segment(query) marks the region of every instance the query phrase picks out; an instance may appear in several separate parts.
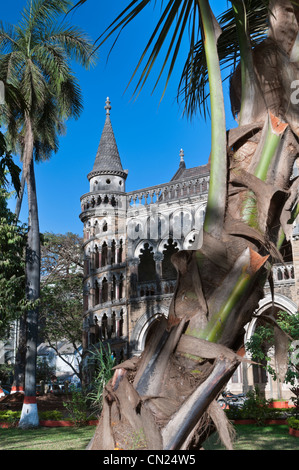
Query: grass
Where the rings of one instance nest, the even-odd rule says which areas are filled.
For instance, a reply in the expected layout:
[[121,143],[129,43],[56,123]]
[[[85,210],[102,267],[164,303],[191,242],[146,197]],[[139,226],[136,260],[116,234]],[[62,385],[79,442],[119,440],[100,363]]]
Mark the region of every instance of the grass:
[[17,428],[0,429],[0,450],[69,450],[84,450],[95,432],[95,426],[88,426],[84,427],[71,427],[58,427],[52,428],[42,427],[35,429],[24,430]]
[[[288,435],[288,426],[286,425],[259,426],[255,425],[235,425],[236,437],[234,447],[235,450],[285,450],[299,450],[299,438]],[[225,450],[219,441],[218,435],[214,434],[204,445],[205,450]]]
[[[35,429],[22,430],[17,428],[4,429],[0,429],[0,450],[84,450],[95,432],[95,426],[89,426],[85,427],[73,428],[64,427],[50,428],[42,427]],[[288,426],[284,425],[277,425],[260,427],[255,425],[235,425],[236,433],[235,450],[299,450],[299,438],[288,435]],[[215,433],[204,445],[205,450],[225,450],[219,442],[218,436]]]

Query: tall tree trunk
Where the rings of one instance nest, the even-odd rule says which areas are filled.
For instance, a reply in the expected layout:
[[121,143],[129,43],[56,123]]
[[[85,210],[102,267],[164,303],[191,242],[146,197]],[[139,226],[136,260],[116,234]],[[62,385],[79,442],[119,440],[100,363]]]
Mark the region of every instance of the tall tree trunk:
[[25,374],[25,394],[19,427],[33,427],[38,426],[39,422],[36,399],[36,367],[37,351],[38,329],[38,308],[34,303],[39,299],[40,293],[40,241],[38,211],[33,156],[33,136],[30,118],[27,115],[24,157],[24,168],[28,191],[28,208],[29,212],[28,219],[28,233],[26,251],[26,298],[32,303],[32,307],[27,313],[27,342]]
[[25,187],[26,180],[25,179],[25,174],[23,170],[21,178],[21,182],[19,194],[17,200],[15,211],[15,216],[16,214],[17,219],[19,219],[23,198]]
[[15,361],[14,370],[14,376],[11,391],[11,393],[15,393],[19,392],[24,393],[25,391],[25,375],[26,353],[26,316],[24,313],[20,318],[18,328],[18,343]]
[[[237,353],[244,344],[244,327],[250,322],[263,294],[263,289],[273,263],[281,260],[279,249],[282,237],[290,237],[292,229],[292,211],[298,195],[298,180],[290,182],[294,162],[299,155],[298,135],[299,123],[298,109],[290,103],[291,84],[299,75],[296,63],[292,62],[291,54],[299,28],[296,18],[298,7],[293,7],[289,1],[273,0],[271,6],[269,37],[253,51],[252,58],[256,72],[244,74],[242,78],[251,80],[250,94],[255,94],[255,107],[242,91],[240,67],[232,80],[232,99],[234,109],[242,110],[242,121],[238,128],[229,131],[227,143],[228,155],[227,194],[224,219],[216,232],[204,231],[203,245],[196,250],[178,252],[172,259],[178,273],[177,283],[166,325],[159,325],[140,358],[131,358],[116,368],[114,376],[106,387],[103,398],[103,411],[95,434],[88,448],[92,450],[121,448],[132,449],[138,436],[140,449],[198,449],[211,431],[216,428],[227,448],[232,449],[231,429],[223,411],[215,400],[243,359]],[[246,55],[248,48],[244,41]],[[246,102],[250,109],[245,109]]]

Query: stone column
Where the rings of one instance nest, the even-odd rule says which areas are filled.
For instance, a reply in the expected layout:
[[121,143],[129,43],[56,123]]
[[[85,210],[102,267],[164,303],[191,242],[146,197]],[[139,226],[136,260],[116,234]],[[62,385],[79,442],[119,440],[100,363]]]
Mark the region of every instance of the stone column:
[[116,280],[115,287],[115,300],[118,301],[119,299],[119,285],[120,281],[118,277]]
[[93,308],[95,305],[95,288],[93,287],[90,288],[89,303],[89,308]]
[[101,247],[98,247],[98,263],[100,269],[102,266],[102,251]]
[[107,265],[111,266],[110,265],[112,264],[111,260],[112,254],[111,245],[111,241],[108,241],[107,246]]
[[156,270],[156,277],[157,293],[161,293],[161,289],[162,271],[162,262],[164,257],[163,253],[157,252],[154,254],[154,258]]
[[120,324],[121,320],[120,311],[116,312],[116,338],[119,338],[120,336]]
[[129,295],[132,297],[136,297],[137,295],[138,274],[138,266],[140,263],[140,258],[135,258],[129,261],[130,281],[130,291]]
[[95,258],[96,254],[95,250],[92,250],[90,254],[90,270],[92,271],[96,269],[96,262]]

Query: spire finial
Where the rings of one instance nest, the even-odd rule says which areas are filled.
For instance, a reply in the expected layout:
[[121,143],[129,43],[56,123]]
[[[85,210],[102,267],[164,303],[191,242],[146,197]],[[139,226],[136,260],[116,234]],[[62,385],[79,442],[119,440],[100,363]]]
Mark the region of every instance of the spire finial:
[[106,115],[110,115],[110,113],[111,107],[109,97],[107,97],[106,102],[105,108],[104,108],[106,111]]
[[184,153],[183,149],[181,149],[180,152],[180,165],[178,166],[183,167],[185,168]]

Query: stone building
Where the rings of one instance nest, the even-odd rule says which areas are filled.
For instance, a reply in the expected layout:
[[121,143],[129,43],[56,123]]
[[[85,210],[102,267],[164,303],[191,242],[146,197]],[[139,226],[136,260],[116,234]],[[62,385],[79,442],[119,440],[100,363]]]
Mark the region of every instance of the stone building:
[[[88,177],[90,187],[88,192],[81,197],[81,211],[80,218],[84,225],[84,304],[83,349],[87,351],[91,346],[101,340],[109,342],[111,350],[119,361],[134,354],[140,354],[152,332],[154,323],[165,321],[176,282],[176,272],[170,261],[171,255],[178,250],[194,248],[199,241],[204,218],[209,184],[209,165],[186,168],[183,149],[178,157],[178,169],[169,182],[129,192],[125,188],[128,171],[123,169],[110,117],[111,105],[108,97],[105,105],[106,118],[93,168]],[[275,289],[274,305],[277,311],[284,310],[292,314],[297,311],[299,286],[299,231],[294,227],[293,241],[283,247],[285,264],[273,266],[273,274]],[[244,391],[254,382],[264,385],[269,396],[274,394],[272,381],[257,368],[241,366],[229,383],[231,391]],[[272,298],[269,286],[265,286],[265,298],[261,301],[257,314],[272,308]],[[253,333],[257,320],[248,326],[247,338]]]

